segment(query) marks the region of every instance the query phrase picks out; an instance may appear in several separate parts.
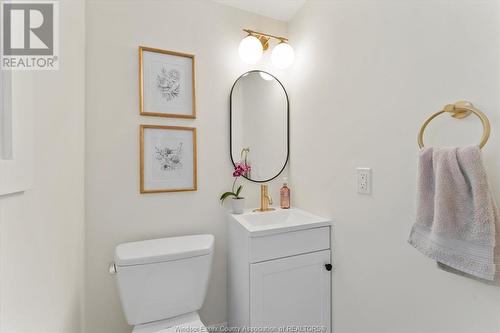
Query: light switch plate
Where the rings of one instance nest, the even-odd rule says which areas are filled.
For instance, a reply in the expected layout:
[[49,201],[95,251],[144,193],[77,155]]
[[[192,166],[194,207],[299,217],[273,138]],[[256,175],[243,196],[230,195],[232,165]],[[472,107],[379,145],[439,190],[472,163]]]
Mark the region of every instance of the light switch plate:
[[372,186],[372,175],[371,168],[361,167],[359,167],[355,170],[357,170],[357,192],[361,194],[371,194]]

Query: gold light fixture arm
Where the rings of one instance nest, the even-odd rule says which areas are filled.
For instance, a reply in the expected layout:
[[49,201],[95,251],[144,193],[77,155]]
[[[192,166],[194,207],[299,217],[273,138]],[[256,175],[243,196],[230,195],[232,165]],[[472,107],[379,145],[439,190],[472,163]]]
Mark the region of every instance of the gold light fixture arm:
[[462,119],[468,116],[473,113],[481,120],[483,128],[483,134],[479,146],[481,148],[483,148],[487,142],[489,138],[491,130],[489,121],[486,115],[482,112],[474,107],[471,102],[464,101],[460,101],[453,104],[449,104],[444,107],[443,110],[437,112],[430,116],[422,125],[419,131],[418,136],[418,144],[420,148],[424,147],[423,137],[425,129],[430,122],[435,118],[440,115],[446,112],[451,113],[453,118]]
[[268,34],[248,29],[242,29],[247,33],[257,38],[258,38],[262,45],[264,51],[266,51],[269,47],[269,42],[270,38],[273,38],[278,40],[281,42],[287,42],[288,40],[287,38]]
[[248,29],[244,29],[242,30],[248,33],[248,34],[258,36],[264,36],[269,38],[273,38],[279,40],[283,42],[287,42],[288,40],[288,38],[282,37],[264,33]]

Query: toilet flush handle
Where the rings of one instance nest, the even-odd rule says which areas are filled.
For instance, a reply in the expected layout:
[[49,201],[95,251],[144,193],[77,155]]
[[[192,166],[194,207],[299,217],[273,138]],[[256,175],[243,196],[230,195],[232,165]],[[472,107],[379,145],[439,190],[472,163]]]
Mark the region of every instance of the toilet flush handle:
[[109,273],[111,275],[113,275],[117,273],[116,266],[114,262],[111,262],[109,265],[109,269],[108,267]]

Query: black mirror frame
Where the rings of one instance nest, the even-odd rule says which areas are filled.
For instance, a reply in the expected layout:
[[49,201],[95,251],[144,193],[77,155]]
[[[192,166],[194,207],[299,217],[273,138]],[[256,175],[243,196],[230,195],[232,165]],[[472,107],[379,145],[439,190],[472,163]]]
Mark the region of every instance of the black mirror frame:
[[267,74],[274,78],[280,85],[284,91],[287,103],[286,113],[287,121],[286,127],[287,129],[287,145],[286,143],[287,153],[286,158],[283,166],[278,173],[274,176],[266,180],[255,180],[242,176],[248,180],[257,183],[265,183],[271,181],[279,176],[284,170],[288,162],[290,153],[290,111],[289,113],[290,105],[289,98],[286,90],[282,83],[273,75],[265,71],[261,70],[252,70],[242,74],[237,78],[233,84],[230,93],[229,106],[229,153],[232,164],[235,166],[235,162],[232,155],[232,98],[232,94],[235,86],[239,79],[249,74],[258,72]]

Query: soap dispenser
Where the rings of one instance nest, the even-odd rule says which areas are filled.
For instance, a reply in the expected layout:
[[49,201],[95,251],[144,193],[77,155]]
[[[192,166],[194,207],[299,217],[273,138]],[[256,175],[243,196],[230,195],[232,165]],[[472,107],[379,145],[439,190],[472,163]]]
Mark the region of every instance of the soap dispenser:
[[283,179],[283,185],[280,190],[280,205],[282,209],[289,209],[290,207],[290,190],[287,183],[287,179],[285,176]]

